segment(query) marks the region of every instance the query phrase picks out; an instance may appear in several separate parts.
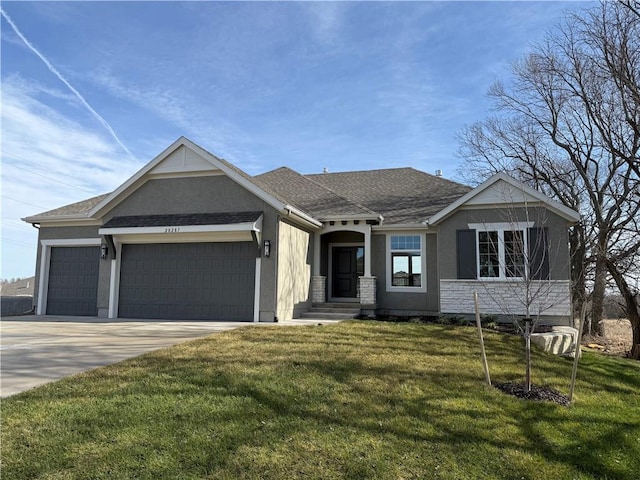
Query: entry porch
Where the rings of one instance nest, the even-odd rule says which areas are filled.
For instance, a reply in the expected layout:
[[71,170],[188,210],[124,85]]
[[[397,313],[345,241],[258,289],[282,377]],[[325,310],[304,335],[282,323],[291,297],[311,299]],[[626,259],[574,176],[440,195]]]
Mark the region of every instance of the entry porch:
[[314,262],[312,274],[312,300],[315,307],[327,303],[357,305],[364,310],[374,310],[376,306],[376,277],[372,275],[371,256],[371,225],[365,221],[330,221],[316,236],[314,244]]

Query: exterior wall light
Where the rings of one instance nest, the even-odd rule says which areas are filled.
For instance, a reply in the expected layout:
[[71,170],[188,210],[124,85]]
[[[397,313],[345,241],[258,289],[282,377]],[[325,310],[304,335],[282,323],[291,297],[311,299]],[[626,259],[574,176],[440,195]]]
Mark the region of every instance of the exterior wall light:
[[263,248],[264,256],[265,257],[270,257],[271,249],[271,244],[270,240],[266,240],[265,239]]
[[108,254],[108,247],[106,243],[102,243],[100,249],[101,255],[101,259],[106,259]]

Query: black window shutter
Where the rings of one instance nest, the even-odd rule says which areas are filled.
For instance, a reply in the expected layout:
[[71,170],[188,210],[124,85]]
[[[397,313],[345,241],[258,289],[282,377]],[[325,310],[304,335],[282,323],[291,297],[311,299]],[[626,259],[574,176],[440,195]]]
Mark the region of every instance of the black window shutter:
[[457,263],[457,279],[476,279],[477,275],[476,252],[476,231],[472,229],[462,229],[457,231],[456,245]]
[[548,231],[547,227],[537,228],[539,227],[533,227],[528,229],[528,237],[529,271],[530,278],[536,280],[545,280],[549,279],[549,252]]

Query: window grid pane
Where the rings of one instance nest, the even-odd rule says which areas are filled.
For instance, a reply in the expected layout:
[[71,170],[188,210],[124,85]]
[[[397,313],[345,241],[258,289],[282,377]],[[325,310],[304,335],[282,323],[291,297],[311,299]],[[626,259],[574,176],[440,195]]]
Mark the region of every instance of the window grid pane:
[[393,254],[392,259],[392,286],[409,286],[410,271],[409,264],[410,266],[409,258],[409,254]]
[[504,234],[505,256],[505,275],[508,277],[524,277],[525,269],[524,240],[522,231],[505,231]]
[[395,251],[399,250],[404,251],[421,251],[421,237],[418,235],[392,235],[391,238],[391,250]]
[[479,262],[480,264],[480,277],[489,278],[500,277],[500,268],[498,242],[498,231],[482,231],[478,233]]

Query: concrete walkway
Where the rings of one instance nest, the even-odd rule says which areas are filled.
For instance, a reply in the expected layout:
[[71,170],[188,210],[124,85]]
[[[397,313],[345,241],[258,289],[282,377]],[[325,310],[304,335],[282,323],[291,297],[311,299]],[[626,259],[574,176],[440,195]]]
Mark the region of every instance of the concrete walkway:
[[227,330],[254,325],[315,325],[319,323],[334,323],[333,319],[295,320],[277,323],[217,322],[191,321],[129,320],[122,319],[112,320],[89,317],[21,316],[17,317],[4,317],[0,323],[0,396],[6,397],[48,382],[98,367],[115,363],[151,351]]

